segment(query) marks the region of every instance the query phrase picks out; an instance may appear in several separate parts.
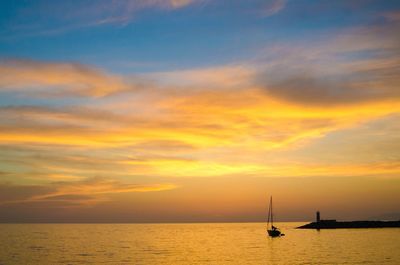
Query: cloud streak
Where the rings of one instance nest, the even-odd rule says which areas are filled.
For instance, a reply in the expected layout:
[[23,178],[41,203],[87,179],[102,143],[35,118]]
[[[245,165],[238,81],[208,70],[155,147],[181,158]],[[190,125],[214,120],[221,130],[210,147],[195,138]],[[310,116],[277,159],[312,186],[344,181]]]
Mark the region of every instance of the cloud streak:
[[[153,8],[168,10],[173,10],[183,8],[196,2],[201,2],[198,0],[130,0],[123,0],[119,1],[100,1],[101,3],[99,5],[98,1],[92,3],[86,6],[86,8],[95,8],[94,14],[93,21],[88,23],[92,25],[117,24],[122,24],[122,25],[130,23],[135,17],[138,13],[144,10]],[[76,13],[77,16],[80,13]]]
[[284,9],[287,3],[287,1],[285,0],[273,0],[272,3],[267,4],[263,10],[261,12],[264,17],[266,17],[274,15],[278,13]]
[[191,5],[205,0],[129,0],[109,1],[103,0],[95,1],[91,0],[87,1],[72,1],[60,3],[56,3],[53,1],[45,0],[26,4],[25,7],[16,11],[17,15],[15,21],[11,21],[10,25],[6,24],[4,28],[4,33],[8,36],[2,39],[10,40],[14,38],[35,36],[42,35],[55,35],[78,29],[105,26],[125,26],[136,20],[141,13],[148,10],[160,10],[168,12],[184,8]]
[[106,73],[100,70],[75,63],[50,63],[34,61],[18,60],[8,60],[0,63],[0,89],[4,91],[13,91],[17,90],[27,92],[33,91],[54,96],[72,95],[89,96],[104,96],[112,93],[135,89],[135,85],[126,83],[122,77]]
[[[259,67],[264,69],[257,74],[256,83],[263,87],[267,93],[278,98],[301,104],[344,104],[371,101],[398,99],[400,81],[399,77],[400,65],[399,25],[398,21],[387,20],[381,25],[376,25],[368,27],[356,27],[343,30],[328,38],[318,38],[307,41],[300,41],[294,45],[284,45],[265,48],[264,57],[259,63]],[[263,64],[263,60],[268,60],[269,64]]]
[[49,185],[20,185],[4,184],[0,185],[0,189],[3,195],[0,198],[0,204],[41,203],[45,203],[54,202],[58,204],[62,207],[67,206],[88,206],[103,202],[108,200],[107,195],[122,193],[143,192],[154,192],[170,190],[178,187],[173,184],[126,184],[115,180],[100,178],[90,178],[80,181],[56,182]]

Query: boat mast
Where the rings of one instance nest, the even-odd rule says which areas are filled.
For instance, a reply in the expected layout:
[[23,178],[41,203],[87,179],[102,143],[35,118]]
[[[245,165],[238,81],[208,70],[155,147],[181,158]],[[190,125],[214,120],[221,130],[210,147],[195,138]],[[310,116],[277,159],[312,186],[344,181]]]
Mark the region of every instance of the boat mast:
[[271,215],[271,228],[273,225],[273,209],[272,206],[273,208],[272,203],[272,195],[270,198]]
[[270,202],[268,212],[267,229],[269,226],[269,225],[271,218],[271,200]]

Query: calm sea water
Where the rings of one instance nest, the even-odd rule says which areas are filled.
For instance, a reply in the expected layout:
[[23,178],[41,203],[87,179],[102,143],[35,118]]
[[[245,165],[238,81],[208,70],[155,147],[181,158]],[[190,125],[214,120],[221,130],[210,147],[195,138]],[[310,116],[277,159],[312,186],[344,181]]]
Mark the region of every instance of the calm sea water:
[[267,238],[264,223],[214,223],[212,224],[0,224],[0,265],[16,264],[20,265],[29,264],[51,265],[58,264],[241,264],[366,264],[400,264],[400,229],[351,229],[314,231],[316,230],[299,230],[293,229],[300,223],[277,223],[287,235],[281,238]]

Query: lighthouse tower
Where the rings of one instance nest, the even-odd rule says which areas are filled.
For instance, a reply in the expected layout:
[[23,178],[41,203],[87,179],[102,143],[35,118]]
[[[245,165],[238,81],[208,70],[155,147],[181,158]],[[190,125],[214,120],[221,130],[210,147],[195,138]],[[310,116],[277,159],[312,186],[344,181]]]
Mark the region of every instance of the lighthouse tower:
[[318,210],[316,213],[316,221],[317,223],[320,222],[320,213]]

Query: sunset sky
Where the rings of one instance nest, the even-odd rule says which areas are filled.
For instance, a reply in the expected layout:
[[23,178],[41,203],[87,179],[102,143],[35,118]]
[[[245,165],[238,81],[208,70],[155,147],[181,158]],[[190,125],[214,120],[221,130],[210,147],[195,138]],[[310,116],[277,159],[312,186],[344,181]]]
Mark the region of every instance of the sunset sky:
[[269,196],[273,195],[276,218],[283,221],[312,220],[315,210],[320,210],[323,218],[350,219],[371,219],[400,218],[400,1],[372,0],[314,1],[296,0],[144,0],[24,1],[0,2],[0,222],[145,222],[266,221]]

